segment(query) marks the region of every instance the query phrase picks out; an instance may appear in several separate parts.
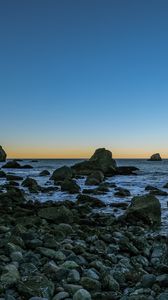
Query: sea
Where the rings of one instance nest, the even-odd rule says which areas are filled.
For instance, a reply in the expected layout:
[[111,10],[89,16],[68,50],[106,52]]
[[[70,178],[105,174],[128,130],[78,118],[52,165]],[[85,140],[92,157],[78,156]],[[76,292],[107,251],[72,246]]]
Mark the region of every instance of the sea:
[[[164,189],[163,187],[168,181],[168,159],[164,159],[161,161],[156,161],[154,162],[143,159],[116,159],[117,165],[120,166],[133,166],[138,168],[137,175],[119,175],[108,178],[107,181],[111,183],[115,183],[118,187],[122,187],[127,189],[131,192],[131,196],[122,198],[116,197],[114,194],[115,191],[114,188],[110,188],[109,192],[105,194],[97,196],[100,199],[105,202],[107,206],[103,210],[108,213],[116,214],[118,215],[124,212],[120,209],[115,209],[109,206],[111,203],[118,202],[130,202],[133,196],[146,194],[145,188],[148,184],[168,192],[168,189]],[[16,174],[22,176],[25,178],[28,176],[32,178],[36,179],[39,184],[44,187],[53,185],[52,181],[49,180],[50,176],[45,176],[43,177],[39,176],[39,173],[44,170],[48,170],[52,174],[53,171],[58,168],[65,165],[67,166],[71,166],[78,162],[83,161],[80,159],[39,159],[35,160],[29,159],[25,159],[18,162],[21,164],[29,164],[33,166],[33,169],[4,169],[7,173]],[[58,191],[54,192],[47,193],[31,194],[25,189],[27,200],[37,200],[42,202],[49,201],[59,201],[68,200],[75,201],[77,195],[71,195],[65,192]],[[162,222],[161,231],[164,233],[168,233],[168,196],[156,196],[160,200],[162,211]],[[81,178],[76,180],[80,186],[82,191],[85,188],[94,188],[85,185],[85,178]],[[3,185],[5,183],[5,179],[0,178],[0,185]],[[4,164],[0,163],[0,167]]]

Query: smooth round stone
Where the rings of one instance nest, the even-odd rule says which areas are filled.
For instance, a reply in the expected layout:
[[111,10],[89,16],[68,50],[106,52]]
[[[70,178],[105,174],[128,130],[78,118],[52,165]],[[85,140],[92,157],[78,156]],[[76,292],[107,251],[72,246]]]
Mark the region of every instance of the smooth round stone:
[[144,288],[148,288],[152,287],[152,286],[156,281],[156,276],[152,274],[145,274],[142,278],[142,285]]
[[63,300],[69,297],[69,293],[65,292],[58,292],[60,293],[56,294],[52,300]]
[[84,289],[82,289],[78,290],[75,294],[74,293],[73,300],[91,300],[91,296],[89,292],[88,291]]
[[32,297],[28,300],[49,300],[47,298],[37,297]]
[[80,281],[80,275],[78,271],[76,270],[71,270],[69,273],[68,277],[67,278],[67,282],[70,283],[75,283]]
[[158,296],[158,300],[167,300],[168,298],[168,293],[163,293]]
[[46,298],[37,297],[33,297],[28,300],[49,300]]

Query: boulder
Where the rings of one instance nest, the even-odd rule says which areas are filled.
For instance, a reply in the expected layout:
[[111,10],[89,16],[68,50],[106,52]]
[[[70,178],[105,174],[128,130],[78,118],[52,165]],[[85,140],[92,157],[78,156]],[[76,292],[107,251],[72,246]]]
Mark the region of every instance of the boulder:
[[135,172],[140,170],[136,167],[132,166],[120,166],[122,167],[117,167],[116,169],[116,173],[119,175],[137,175]]
[[70,209],[66,208],[63,204],[62,206],[56,207],[52,206],[40,209],[38,212],[38,216],[47,220],[54,221],[56,223],[62,223],[66,221],[66,223],[72,223],[73,221],[73,214]]
[[103,182],[104,178],[104,174],[100,171],[95,171],[91,173],[87,178],[85,182],[86,185],[98,185]]
[[161,222],[161,206],[159,201],[154,195],[146,194],[147,195],[137,196],[133,197],[133,198],[130,205],[126,211],[126,219],[131,222],[134,221],[141,221],[149,225],[159,225]]
[[28,188],[30,192],[35,193],[39,192],[41,189],[36,180],[32,178],[28,177],[22,182],[22,186],[25,187],[27,187]]
[[104,175],[109,176],[111,176],[115,174],[116,170],[116,163],[114,159],[112,159],[112,155],[111,151],[107,150],[104,148],[100,148],[98,149],[97,149],[91,158],[87,161],[84,161],[76,164],[71,168],[79,175],[89,175],[94,171],[98,171],[96,170],[102,171]]
[[70,193],[70,194],[74,194],[79,192],[80,191],[80,187],[74,180],[70,179],[66,179],[62,182],[61,183],[61,191],[66,191]]
[[6,178],[6,173],[5,172],[0,170],[0,178]]
[[42,170],[44,171],[40,172],[39,176],[46,176],[50,175],[50,172],[47,170]]
[[94,197],[93,197],[86,195],[81,194],[77,196],[77,204],[80,205],[87,204],[92,207],[104,207],[106,206],[104,202]]
[[66,179],[71,179],[73,177],[74,173],[72,169],[71,168],[67,166],[62,166],[64,167],[61,167],[55,170],[52,175],[50,179],[56,181],[62,181]]
[[162,159],[159,153],[157,153],[153,154],[150,158],[149,161],[162,161]]
[[114,194],[115,196],[120,197],[126,197],[131,195],[130,191],[127,189],[119,187],[115,188],[116,192]]
[[52,281],[48,280],[48,278],[43,275],[39,274],[40,275],[28,276],[24,278],[25,279],[19,281],[17,285],[17,288],[19,292],[19,295],[22,295],[26,298],[23,299],[29,299],[29,297],[34,296],[43,297],[47,297],[45,298],[50,299],[53,297],[54,293],[54,285]]
[[2,147],[1,145],[0,147],[0,162],[2,162],[6,161],[7,154],[6,153]]
[[3,164],[2,168],[7,168],[14,169],[12,168],[17,169],[27,169],[34,168],[30,165],[21,165],[16,161],[18,160],[10,160],[12,161],[8,161],[4,166]]
[[16,160],[13,160],[9,161],[4,165],[3,164],[2,168],[16,168],[20,169],[21,167],[21,166]]

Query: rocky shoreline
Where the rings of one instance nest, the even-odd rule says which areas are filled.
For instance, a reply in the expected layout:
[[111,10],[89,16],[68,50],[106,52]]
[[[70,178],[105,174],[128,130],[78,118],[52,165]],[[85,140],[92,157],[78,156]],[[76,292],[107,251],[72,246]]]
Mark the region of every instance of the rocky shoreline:
[[[101,211],[106,205],[97,197],[101,193],[106,193],[109,186],[105,180],[109,174],[120,172],[125,175],[135,172],[137,168],[127,167],[117,168],[111,154],[104,149],[100,150],[86,163],[80,163],[72,168],[64,167],[55,170],[51,176],[54,185],[50,187],[42,187],[37,184],[36,180],[29,178],[24,179],[16,175],[8,174],[1,170],[0,175],[9,181],[1,188],[0,195],[0,300],[47,300],[119,300],[164,300],[168,299],[168,237],[158,233],[161,220],[161,210],[159,200],[155,197],[163,192],[151,186],[146,186],[146,195],[133,197],[130,205],[126,202],[115,203],[116,208],[122,206],[123,214],[118,217],[113,214]],[[27,201],[24,188],[28,189],[30,193],[48,192],[51,188],[55,190],[59,185],[63,191],[77,194],[76,201],[47,202],[43,203],[36,201]],[[86,181],[88,185],[93,185],[94,189],[80,191],[75,179],[82,174],[87,174]],[[130,195],[128,190],[114,186],[117,194],[125,199]],[[46,170],[41,172],[40,176],[48,176],[50,172]]]

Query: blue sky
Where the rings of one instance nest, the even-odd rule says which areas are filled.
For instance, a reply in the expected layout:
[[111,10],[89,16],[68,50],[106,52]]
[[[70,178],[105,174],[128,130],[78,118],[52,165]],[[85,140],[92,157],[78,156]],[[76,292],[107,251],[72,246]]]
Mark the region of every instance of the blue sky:
[[0,34],[1,38],[0,57],[0,94],[1,112],[0,123],[1,129],[0,142],[6,149],[10,157],[89,157],[95,148],[104,146],[113,151],[115,157],[145,157],[155,152],[161,152],[163,157],[168,157],[168,121],[167,117],[168,105],[168,0],[34,0],[8,0],[0,2]]

